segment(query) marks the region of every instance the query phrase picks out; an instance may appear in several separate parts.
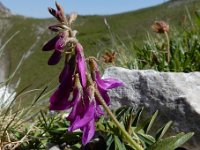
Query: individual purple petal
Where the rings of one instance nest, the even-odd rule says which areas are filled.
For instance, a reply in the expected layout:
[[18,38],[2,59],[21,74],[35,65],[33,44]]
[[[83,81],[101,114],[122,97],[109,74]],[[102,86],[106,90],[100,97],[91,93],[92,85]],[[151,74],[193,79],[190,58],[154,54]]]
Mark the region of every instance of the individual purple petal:
[[53,93],[53,94],[50,98],[50,110],[65,110],[69,108],[70,108],[71,104],[72,103],[68,100],[70,92],[70,91],[69,87],[68,89],[64,89],[60,87]]
[[49,6],[48,10],[52,16],[53,15],[55,18],[56,16],[57,11],[54,9],[50,7]]
[[62,7],[59,3],[56,2],[55,5],[56,3],[57,11],[57,19],[61,22],[66,22],[66,17],[64,11]]
[[57,21],[62,21],[62,16],[61,11],[57,10],[59,11],[56,11],[56,18],[59,20]]
[[[71,86],[65,86],[68,84],[64,83],[67,81],[65,79],[64,82],[62,82],[58,88],[50,98],[50,110],[65,110],[71,107],[71,101],[69,101],[69,98],[68,100],[71,91],[71,89],[72,91]],[[66,82],[70,85],[72,84],[72,82],[70,79]]]
[[45,51],[49,51],[55,49],[55,45],[59,38],[59,36],[57,36],[55,37],[49,41],[43,46],[42,50]]
[[80,111],[83,111],[79,108],[81,107],[77,107],[80,105],[80,102],[82,99],[80,91],[77,89],[76,88],[73,92],[73,97],[72,101],[71,106],[73,106],[73,107],[70,114],[69,115],[66,119],[70,121],[74,121],[77,114],[79,114]]
[[[68,74],[71,74],[71,76],[74,72],[75,67],[75,63],[74,60],[75,62],[75,57],[71,57],[69,61],[65,63],[65,65],[59,76],[59,82],[61,83],[62,82],[64,78],[68,76]],[[70,75],[69,78],[71,77],[72,78]]]
[[82,144],[85,145],[91,140],[95,133],[95,120],[93,119],[87,124],[88,125],[84,127],[83,130],[82,140]]
[[50,98],[50,110],[64,110],[68,108],[69,108],[70,102],[69,103],[68,99],[66,99],[64,95],[66,94],[63,92],[62,93],[60,89],[57,89],[54,93]]
[[107,93],[108,91],[104,89],[97,85],[99,91],[102,97],[108,106],[109,104],[110,106],[110,99],[108,94]]
[[[50,100],[50,110],[64,110],[70,107],[71,106],[71,102],[69,101],[69,97],[72,90],[72,85],[73,83],[72,76],[74,72],[74,68],[73,66],[69,66],[68,70],[66,71],[69,73],[65,73],[65,74],[62,78],[62,80],[58,88],[51,97]],[[65,70],[65,69],[66,68],[62,69]]]
[[116,79],[110,78],[105,79],[101,79],[101,77],[99,71],[94,72],[96,73],[96,81],[98,85],[99,86],[103,89],[105,90],[115,88],[121,86],[123,86],[123,83]]
[[85,87],[86,87],[86,70],[85,59],[83,51],[83,49],[80,43],[77,43],[75,48],[76,56],[76,60],[78,72],[80,77],[82,86]]
[[54,51],[54,52],[51,57],[50,57],[48,61],[48,65],[54,65],[58,63],[60,61],[61,57],[61,52],[57,51]]
[[[86,105],[85,106],[84,111],[86,112],[79,114],[81,116],[77,118],[70,127],[69,130],[69,131],[73,131],[84,126],[90,122],[94,117],[94,109],[95,111],[94,100],[93,103],[92,101],[88,107],[88,109]],[[81,103],[81,105],[85,105],[83,104]]]
[[55,48],[56,50],[61,51],[64,49],[65,45],[65,40],[64,42],[63,38],[59,38],[59,39],[56,43]]
[[68,31],[65,31],[59,34],[59,38],[56,43],[55,45],[55,49],[58,51],[61,51],[65,48],[67,39],[69,35]]
[[63,80],[66,75],[67,77],[67,75],[69,72],[70,67],[67,63],[64,67],[64,68],[61,72],[59,76],[59,82],[61,83]]
[[121,86],[125,85],[124,84],[124,83],[116,79],[111,78],[102,79],[104,80],[104,85],[102,85],[108,88],[106,89],[110,89],[115,88]]

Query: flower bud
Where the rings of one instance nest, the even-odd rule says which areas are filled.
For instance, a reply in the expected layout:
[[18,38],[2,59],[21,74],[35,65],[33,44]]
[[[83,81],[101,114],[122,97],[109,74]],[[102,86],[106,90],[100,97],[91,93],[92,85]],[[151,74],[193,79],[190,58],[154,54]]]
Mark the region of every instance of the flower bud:
[[98,66],[95,60],[95,58],[90,57],[89,60],[89,65],[91,72],[96,71],[98,70]]
[[56,24],[58,25],[54,25],[47,27],[52,31],[56,32],[60,32],[65,29],[66,29],[64,25],[60,24]]

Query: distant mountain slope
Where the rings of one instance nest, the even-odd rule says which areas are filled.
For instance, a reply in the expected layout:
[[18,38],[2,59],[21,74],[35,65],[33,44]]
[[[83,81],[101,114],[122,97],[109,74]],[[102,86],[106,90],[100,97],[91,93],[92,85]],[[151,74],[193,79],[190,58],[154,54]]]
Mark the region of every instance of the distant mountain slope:
[[0,2],[0,10],[1,16],[10,16],[11,14],[10,10],[7,8]]
[[[54,36],[54,34],[47,30],[48,25],[56,23],[56,20],[52,19],[42,19],[28,18],[23,16],[19,16],[11,15],[9,9],[1,9],[1,7],[4,8],[0,2],[0,12],[3,10],[4,14],[8,13],[6,15],[0,14],[0,45],[6,42],[8,38],[12,36],[17,31],[21,31],[9,43],[6,47],[5,50],[6,53],[4,59],[5,63],[8,67],[7,72],[9,73],[13,72],[13,71],[20,59],[23,54],[26,53],[26,59],[21,68],[17,76],[21,78],[20,89],[30,84],[34,87],[40,87],[46,84],[54,79],[56,82],[59,70],[62,68],[62,63],[56,66],[48,66],[47,63],[48,57],[52,54],[50,53],[41,51],[42,46],[46,41]],[[106,17],[109,24],[110,24],[112,32],[117,35],[123,41],[129,40],[130,35],[134,41],[141,43],[141,41],[145,39],[146,32],[151,30],[150,27],[152,23],[156,20],[164,20],[170,24],[178,29],[183,22],[185,18],[186,14],[186,7],[192,15],[196,9],[200,9],[200,0],[174,0],[157,6],[130,12],[108,16],[79,16],[77,22],[73,27],[79,31],[78,38],[86,50],[87,54],[95,55],[98,50],[100,43],[103,42],[106,44],[110,44],[110,36],[108,31],[104,23],[104,17]]]

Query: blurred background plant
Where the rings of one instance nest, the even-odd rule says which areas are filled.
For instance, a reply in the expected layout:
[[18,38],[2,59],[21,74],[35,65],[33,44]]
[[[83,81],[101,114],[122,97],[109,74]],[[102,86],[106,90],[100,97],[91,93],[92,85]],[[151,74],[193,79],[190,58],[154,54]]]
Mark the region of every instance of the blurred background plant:
[[[160,71],[183,72],[200,71],[200,15],[200,11],[196,11],[194,20],[193,20],[188,12],[188,23],[183,26],[184,30],[180,31],[175,28],[169,25],[170,30],[163,34],[159,34],[162,32],[157,32],[154,34],[147,34],[147,38],[142,45],[135,44],[133,39],[129,36],[130,40],[126,43],[120,40],[118,36],[113,34],[108,23],[106,25],[110,33],[111,41],[111,47],[102,48],[98,55],[99,59],[103,62],[103,68],[114,65],[123,67],[131,69],[152,69]],[[112,62],[105,61],[105,55],[110,54],[115,54],[115,57],[112,58]],[[169,49],[169,53],[165,52]],[[166,41],[166,34],[168,34]],[[104,59],[100,58],[103,57]]]

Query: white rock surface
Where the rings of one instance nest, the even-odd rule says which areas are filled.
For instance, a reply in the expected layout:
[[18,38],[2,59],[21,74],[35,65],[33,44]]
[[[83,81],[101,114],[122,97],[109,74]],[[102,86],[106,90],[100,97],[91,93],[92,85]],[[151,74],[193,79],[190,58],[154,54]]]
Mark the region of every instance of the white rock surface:
[[49,149],[50,150],[59,150],[61,149],[57,146],[54,146]]
[[10,106],[8,105],[13,101],[16,94],[14,90],[10,88],[8,88],[5,86],[1,86],[1,83],[0,86],[0,109],[3,108],[8,107],[6,106]]
[[136,109],[141,106],[145,106],[146,109],[151,113],[159,109],[161,122],[165,122],[171,120],[175,123],[173,128],[177,131],[186,131],[184,132],[195,131],[195,136],[191,141],[192,145],[196,145],[197,149],[200,147],[200,72],[184,73],[159,72],[152,70],[130,70],[122,68],[116,67],[111,67],[106,70],[103,77],[112,77],[120,80],[124,82],[125,86],[113,90],[109,92],[112,101],[111,106],[114,109],[124,105],[132,106]]

